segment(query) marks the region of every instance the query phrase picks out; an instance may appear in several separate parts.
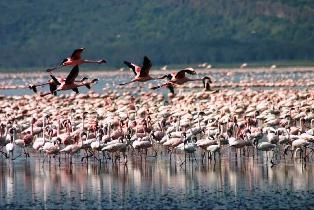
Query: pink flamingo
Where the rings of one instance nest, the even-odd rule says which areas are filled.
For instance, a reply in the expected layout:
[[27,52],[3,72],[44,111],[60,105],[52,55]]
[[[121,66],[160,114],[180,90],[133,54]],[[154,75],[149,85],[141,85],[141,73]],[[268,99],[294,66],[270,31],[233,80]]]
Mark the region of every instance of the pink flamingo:
[[[179,85],[181,85],[188,82],[198,81],[202,81],[205,89],[207,85],[212,82],[210,78],[207,76],[206,76],[202,78],[198,78],[194,79],[186,77],[186,74],[195,75],[196,73],[194,69],[192,68],[186,68],[174,73],[165,75],[159,78],[160,79],[168,78],[168,82],[161,85],[160,86],[152,87],[153,90],[158,89],[162,87],[165,87],[169,89],[171,93],[174,93],[174,86]],[[206,82],[207,80],[207,84]]]
[[77,48],[79,49],[75,49],[70,57],[63,59],[63,60],[58,66],[53,68],[47,69],[47,72],[50,72],[58,68],[58,67],[67,66],[73,66],[80,65],[86,63],[96,63],[100,64],[102,63],[106,63],[106,59],[105,61],[104,59],[95,61],[96,60],[91,60],[83,59],[81,56],[81,54],[85,48]]
[[56,96],[56,92],[55,92],[57,89],[58,85],[60,85],[60,84],[55,76],[51,75],[50,75],[52,79],[50,79],[47,83],[35,84],[30,84],[29,87],[34,93],[37,93],[37,87],[46,86],[44,85],[49,85],[50,92],[51,94],[55,94]]
[[57,83],[59,85],[55,91],[53,92],[43,94],[40,96],[44,96],[50,94],[56,94],[57,91],[72,90],[77,93],[79,93],[78,87],[84,86],[88,88],[89,89],[91,88],[91,84],[92,84],[98,81],[98,79],[94,79],[88,82],[84,82],[85,78],[81,79],[83,80],[77,81],[75,80],[79,73],[79,68],[77,64],[76,66],[74,66],[69,74],[66,79],[61,78],[61,83],[57,78],[53,77],[52,77],[56,84]]
[[136,82],[145,82],[151,80],[155,80],[159,78],[152,78],[149,74],[149,72],[152,66],[152,64],[150,60],[147,56],[144,56],[143,65],[142,67],[136,65],[130,62],[126,61],[123,62],[128,66],[128,67],[132,69],[134,74],[135,74],[135,78],[129,82],[123,83],[118,85],[125,85]]

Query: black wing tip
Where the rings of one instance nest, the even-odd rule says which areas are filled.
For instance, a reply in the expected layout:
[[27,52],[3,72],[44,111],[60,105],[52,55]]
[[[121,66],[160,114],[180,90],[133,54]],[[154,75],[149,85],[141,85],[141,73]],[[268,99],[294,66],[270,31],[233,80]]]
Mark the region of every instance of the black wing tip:
[[172,74],[167,74],[166,77],[168,81],[169,79],[169,81],[173,78]]
[[151,63],[151,60],[147,57],[149,56],[144,56],[144,63],[146,61],[150,63]]
[[88,79],[88,77],[83,77],[80,81],[82,82]]
[[73,51],[73,53],[80,52],[84,50],[86,48],[82,47],[80,48],[78,48]]
[[100,81],[98,80],[100,79],[96,78],[92,80],[91,83],[94,83]]
[[124,61],[124,64],[128,66],[129,68],[133,68],[133,67],[132,63],[128,61]]
[[78,48],[74,50],[71,56],[72,57],[74,57],[76,53],[81,52],[86,48],[81,47],[83,48]]
[[175,94],[174,89],[175,88],[171,85],[172,86],[168,86],[169,91],[173,94]]
[[77,94],[79,94],[79,92],[78,88],[73,88],[72,90]]
[[155,90],[161,87],[159,86],[154,86],[156,87],[152,87],[149,89]]
[[29,85],[29,89],[33,90],[34,93],[37,93],[37,87],[34,85]]
[[50,76],[54,82],[58,85],[62,85],[61,84],[57,79],[55,76],[51,75]]

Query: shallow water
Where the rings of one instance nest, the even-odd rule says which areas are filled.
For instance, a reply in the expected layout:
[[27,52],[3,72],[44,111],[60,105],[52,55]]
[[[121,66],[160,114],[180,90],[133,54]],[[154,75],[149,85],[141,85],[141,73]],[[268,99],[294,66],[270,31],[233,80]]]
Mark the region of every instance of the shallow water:
[[[276,82],[285,80],[296,81],[300,81],[314,77],[314,71],[309,71],[305,69],[302,69],[294,71],[286,71],[284,68],[277,71],[266,72],[259,69],[254,69],[242,72],[238,70],[234,72],[230,71],[215,69],[217,70],[196,70],[199,74],[193,77],[200,78],[206,75],[210,76],[215,82],[223,83],[225,82],[240,83],[245,81],[248,82],[260,81],[269,82]],[[9,74],[0,73],[0,85],[26,85],[26,88],[0,90],[0,94],[9,96],[14,95],[32,95],[33,93],[27,86],[30,84],[38,84],[47,82],[50,78],[48,74],[44,72],[40,72],[36,73],[31,73]],[[98,93],[103,93],[109,90],[125,91],[125,89],[117,89],[117,84],[130,81],[134,74],[129,71],[119,72],[121,71],[106,71],[90,72],[81,70],[78,78],[81,78],[85,76],[91,78],[98,78],[99,80],[97,84],[93,85],[92,90]],[[145,91],[149,90],[148,83],[144,84],[134,84],[131,89],[131,90],[135,87],[140,87]],[[172,70],[170,71],[153,71],[152,75],[161,75],[167,73],[174,72],[177,70]],[[56,77],[66,77],[67,73],[65,69],[64,72],[56,72]],[[272,89],[275,87],[253,87],[254,90],[268,89]],[[81,93],[86,93],[89,91],[86,87],[79,88]],[[45,87],[39,87],[38,90],[44,92],[49,90],[47,86]],[[150,81],[149,84],[156,85],[163,82],[160,81]],[[300,82],[301,86],[295,87],[291,87],[294,88],[303,89],[304,82]],[[166,93],[169,91],[161,88],[159,91]],[[69,94],[74,93],[71,91],[65,91],[64,94]]]
[[122,164],[113,164],[109,162],[99,165],[97,161],[92,160],[89,164],[81,164],[79,158],[75,159],[74,164],[70,165],[63,160],[60,166],[54,159],[49,163],[42,164],[42,159],[34,156],[27,160],[22,158],[15,161],[0,160],[0,209],[22,208],[37,209],[58,209],[62,208],[71,209],[133,208],[142,209],[155,208],[178,208],[182,209],[211,208],[218,209],[235,208],[248,209],[301,208],[313,208],[314,200],[314,183],[313,164],[307,164],[305,168],[300,162],[283,161],[278,165],[271,168],[263,159],[241,158],[236,161],[225,158],[215,163],[188,162],[180,167],[180,159],[183,155],[177,155],[175,160],[171,162],[167,159],[149,157],[145,160],[134,158],[128,162],[127,168]]

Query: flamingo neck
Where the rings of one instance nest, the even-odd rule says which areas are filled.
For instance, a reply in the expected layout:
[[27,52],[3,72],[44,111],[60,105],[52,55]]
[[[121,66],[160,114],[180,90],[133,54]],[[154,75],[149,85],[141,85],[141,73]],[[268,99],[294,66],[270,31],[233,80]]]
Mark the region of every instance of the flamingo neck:
[[43,139],[45,142],[45,116],[43,119]]
[[194,78],[196,79],[191,78],[187,78],[187,81],[203,81],[203,78]]
[[57,136],[61,135],[60,134],[60,119],[58,120],[57,131]]
[[33,137],[33,122],[31,122],[31,134]]

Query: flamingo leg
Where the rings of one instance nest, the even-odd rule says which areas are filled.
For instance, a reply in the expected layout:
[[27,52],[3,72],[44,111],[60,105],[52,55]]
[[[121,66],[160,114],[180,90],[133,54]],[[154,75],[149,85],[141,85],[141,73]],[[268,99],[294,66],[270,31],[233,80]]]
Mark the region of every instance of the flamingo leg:
[[23,149],[24,151],[24,155],[25,153],[26,158],[31,156],[29,155],[28,151],[27,153],[25,146]]
[[124,83],[120,83],[119,85],[121,86],[129,84],[135,82],[133,79],[132,81],[131,81]]
[[21,153],[15,157],[12,156],[12,160],[14,160],[22,156],[22,150]]
[[195,162],[197,165],[198,167],[198,165],[195,153],[193,153],[193,155]]
[[6,153],[2,151],[0,151],[0,152],[7,160],[8,156],[7,153]]

